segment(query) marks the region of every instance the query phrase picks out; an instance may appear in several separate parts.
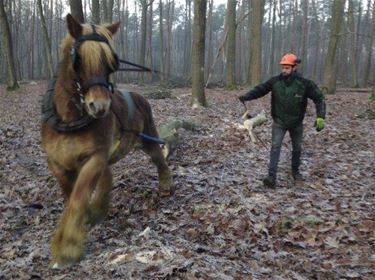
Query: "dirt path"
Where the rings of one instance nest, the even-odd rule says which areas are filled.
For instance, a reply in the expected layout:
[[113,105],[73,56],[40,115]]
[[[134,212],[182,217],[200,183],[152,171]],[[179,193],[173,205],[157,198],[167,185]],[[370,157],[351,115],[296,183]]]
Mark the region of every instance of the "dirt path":
[[[247,134],[234,126],[240,119],[243,108],[236,98],[240,92],[226,92],[220,89],[206,91],[210,108],[191,110],[189,106],[189,89],[173,90],[178,99],[150,100],[158,125],[180,118],[194,122],[200,126],[199,131],[180,131],[181,143],[168,162],[174,173],[177,190],[173,197],[159,201],[156,197],[157,179],[156,171],[147,157],[140,152],[133,152],[125,159],[113,166],[114,181],[112,206],[107,221],[89,231],[86,258],[73,267],[59,271],[48,270],[50,253],[49,242],[51,234],[63,209],[62,193],[47,168],[45,158],[40,146],[39,128],[41,95],[46,87],[46,82],[39,82],[10,95],[0,86],[0,279],[375,279],[375,138],[374,103],[370,104],[367,93],[338,93],[327,100],[327,128],[318,134],[313,128],[315,109],[311,102],[305,121],[305,136],[302,164],[302,173],[306,179],[303,185],[294,186],[290,170],[291,146],[288,139],[283,148],[279,168],[279,188],[273,190],[265,189],[261,184],[262,177],[267,171],[271,122],[254,130],[265,146],[252,144]],[[269,97],[248,104],[255,114],[265,108],[269,117]]]

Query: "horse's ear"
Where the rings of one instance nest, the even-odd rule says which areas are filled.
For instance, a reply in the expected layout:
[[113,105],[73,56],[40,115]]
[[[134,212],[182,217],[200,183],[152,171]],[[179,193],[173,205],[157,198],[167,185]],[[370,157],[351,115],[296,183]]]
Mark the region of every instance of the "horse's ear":
[[117,22],[112,24],[108,26],[106,26],[106,30],[107,28],[111,33],[113,35],[117,32],[120,25],[120,21]]
[[82,29],[83,29],[80,23],[70,14],[68,14],[66,18],[67,20],[67,24],[69,32],[72,37],[76,39],[82,34]]

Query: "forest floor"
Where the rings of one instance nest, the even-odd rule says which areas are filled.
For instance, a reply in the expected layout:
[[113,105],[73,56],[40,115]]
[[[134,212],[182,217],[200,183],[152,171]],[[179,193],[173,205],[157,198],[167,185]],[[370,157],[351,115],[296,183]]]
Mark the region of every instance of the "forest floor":
[[[149,100],[158,126],[177,119],[187,120],[198,125],[197,131],[179,130],[180,143],[168,161],[174,175],[176,190],[172,197],[161,199],[157,197],[157,173],[147,156],[137,150],[112,167],[114,178],[111,208],[107,219],[89,231],[86,246],[86,257],[80,263],[69,268],[57,271],[49,269],[51,235],[63,210],[63,198],[61,190],[47,168],[45,155],[42,150],[39,131],[40,119],[40,101],[47,84],[40,81],[13,93],[6,93],[4,86],[0,89],[0,279],[324,279],[375,279],[375,103],[368,100],[368,93],[342,92],[327,97],[327,127],[319,133],[313,128],[315,109],[311,101],[305,118],[304,145],[301,170],[306,181],[296,186],[291,177],[290,164],[291,148],[289,135],[284,141],[279,167],[279,185],[275,190],[262,187],[261,179],[267,172],[271,133],[271,120],[254,130],[260,139],[259,144],[252,144],[247,132],[236,127],[244,110],[236,97],[245,90],[228,92],[221,89],[207,89],[207,97],[210,107],[206,109],[190,109],[190,89],[176,89],[171,92],[176,98]],[[248,104],[255,114],[265,108],[269,120],[270,104],[269,96]],[[146,87],[137,89],[144,92]]]

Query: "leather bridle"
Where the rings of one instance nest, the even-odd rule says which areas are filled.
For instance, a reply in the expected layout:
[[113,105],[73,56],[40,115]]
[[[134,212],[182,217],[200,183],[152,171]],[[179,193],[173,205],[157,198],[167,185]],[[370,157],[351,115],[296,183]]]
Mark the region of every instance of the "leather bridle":
[[79,50],[81,46],[84,42],[89,41],[103,42],[107,44],[111,48],[113,55],[115,61],[114,68],[111,72],[117,71],[119,63],[119,60],[117,55],[113,50],[107,39],[103,36],[99,35],[96,31],[95,25],[91,25],[94,33],[87,35],[82,35],[77,38],[76,39],[70,51],[71,60],[73,65],[74,73],[75,74],[74,81],[77,93],[79,94],[80,98],[81,106],[84,101],[84,95],[91,87],[96,86],[102,86],[106,88],[113,93],[114,87],[113,89],[113,84],[106,79],[102,77],[95,77],[82,84],[81,81],[81,71],[79,62],[80,60],[79,54]]

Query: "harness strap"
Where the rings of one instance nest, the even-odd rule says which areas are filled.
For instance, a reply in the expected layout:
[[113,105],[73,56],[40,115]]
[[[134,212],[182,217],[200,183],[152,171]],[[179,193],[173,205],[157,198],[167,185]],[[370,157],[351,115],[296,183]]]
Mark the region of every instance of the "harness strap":
[[43,97],[42,102],[42,117],[43,121],[47,122],[49,126],[53,128],[59,132],[72,132],[80,130],[86,127],[94,121],[95,119],[87,114],[83,114],[80,118],[74,121],[67,123],[61,120],[58,116],[56,112],[54,107],[53,100],[55,86],[57,79],[56,74],[49,82],[47,90]]
[[122,96],[125,100],[127,105],[128,113],[128,122],[131,123],[133,119],[135,108],[134,100],[133,99],[130,93],[131,92],[125,91],[120,91]]
[[[151,136],[143,133],[139,131],[132,129],[126,129],[124,124],[120,117],[118,115],[116,111],[112,109],[112,111],[115,115],[119,122],[121,126],[121,131],[124,132],[130,132],[134,133],[143,140],[146,141],[150,142],[154,142],[162,145],[165,144],[165,141],[156,137]],[[128,113],[127,111],[128,123],[130,124],[133,120],[133,118],[135,110],[135,106],[136,106],[130,92],[126,91],[120,91],[121,95],[122,99],[123,98],[127,105]]]

